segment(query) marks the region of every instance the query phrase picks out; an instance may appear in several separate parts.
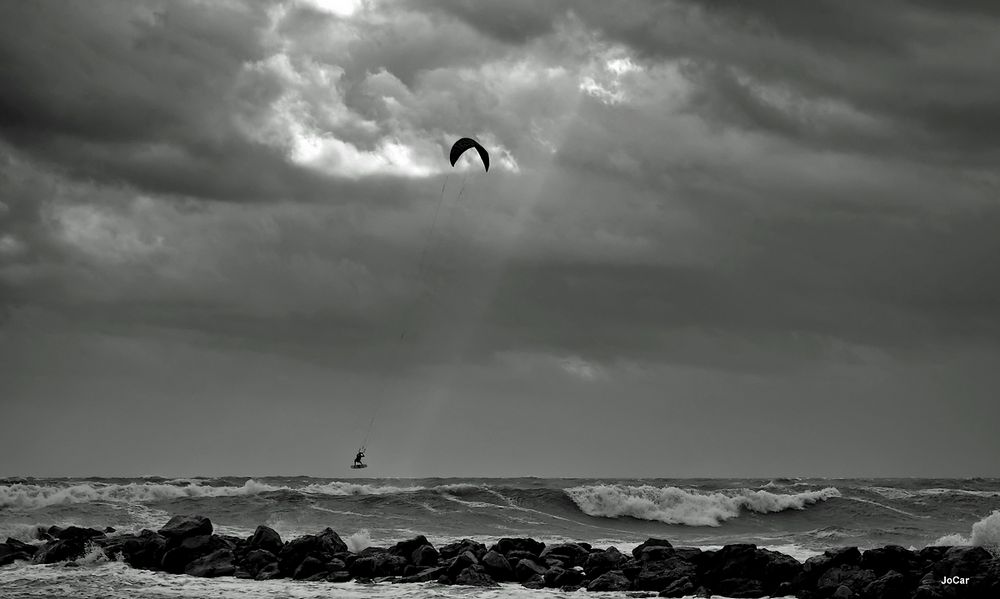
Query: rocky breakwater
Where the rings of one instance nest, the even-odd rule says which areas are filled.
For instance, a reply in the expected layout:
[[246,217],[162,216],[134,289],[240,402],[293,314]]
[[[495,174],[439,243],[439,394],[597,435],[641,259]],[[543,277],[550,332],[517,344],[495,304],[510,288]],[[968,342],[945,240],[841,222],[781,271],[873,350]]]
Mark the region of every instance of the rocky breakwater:
[[613,547],[601,550],[583,542],[547,545],[529,538],[502,538],[491,546],[467,539],[436,547],[421,535],[388,547],[370,547],[354,553],[332,528],[284,542],[276,531],[262,525],[248,538],[215,534],[210,520],[199,516],[174,516],[158,531],[144,530],[136,534],[118,534],[114,530],[73,527],[38,530],[38,545],[10,539],[0,546],[0,566],[20,560],[43,564],[72,561],[99,550],[110,560],[122,560],[136,568],[203,577],[231,576],[260,580],[284,578],[304,581],[413,583],[418,582],[489,587],[508,582],[530,588],[631,592],[668,597],[720,595],[735,598],[793,596],[808,599],[949,599],[953,598],[992,599],[1000,597],[1000,560],[981,547],[929,547],[915,552],[895,545],[863,551],[853,547],[833,549],[802,563],[786,555],[747,544],[728,545],[718,550],[674,547],[667,539],[648,539],[627,555]]

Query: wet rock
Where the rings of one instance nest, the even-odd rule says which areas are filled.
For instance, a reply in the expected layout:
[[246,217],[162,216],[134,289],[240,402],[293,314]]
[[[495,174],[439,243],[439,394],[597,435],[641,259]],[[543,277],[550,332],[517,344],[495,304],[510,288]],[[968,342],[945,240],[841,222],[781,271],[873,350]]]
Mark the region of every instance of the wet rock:
[[625,591],[629,589],[631,585],[631,581],[620,571],[609,571],[598,576],[587,585],[587,590],[592,592],[605,591]]
[[545,544],[530,538],[502,538],[491,548],[509,559],[509,554],[513,551],[517,551],[524,552],[536,557],[540,555],[545,548]]
[[249,573],[251,577],[254,577],[266,567],[272,564],[276,567],[278,560],[276,554],[264,549],[253,549],[247,553],[243,559],[237,563]]
[[410,539],[399,542],[389,549],[389,553],[393,555],[401,556],[410,560],[411,557],[417,549],[423,546],[431,546],[431,544],[424,535],[419,535]]
[[346,570],[334,570],[327,575],[325,580],[328,582],[337,583],[341,583],[351,581],[352,577],[350,572]]
[[441,576],[446,574],[447,568],[439,566],[435,567],[426,568],[414,574],[402,578],[396,581],[398,583],[406,583],[429,582],[438,580]]
[[481,562],[489,576],[496,581],[505,582],[514,580],[514,572],[506,557],[497,551],[492,550],[483,555]]
[[227,548],[223,548],[196,559],[189,563],[184,569],[184,573],[192,576],[203,577],[210,577],[231,576],[235,574],[236,569],[233,563],[233,554],[231,550]]
[[522,582],[522,586],[529,589],[540,589],[545,588],[545,581],[541,575],[535,575]]
[[334,530],[327,528],[319,534],[300,537],[286,543],[278,553],[279,567],[282,573],[287,576],[291,576],[302,562],[308,557],[313,557],[321,561],[326,562],[332,559],[334,555],[347,551],[347,546]]
[[550,568],[544,573],[543,577],[546,587],[555,588],[559,586],[556,582],[557,578],[563,574],[566,570],[559,566]]
[[688,577],[683,577],[670,584],[659,593],[659,597],[670,597],[675,598],[693,595],[697,589],[695,585],[695,581]]
[[264,566],[254,577],[255,580],[270,580],[282,578],[284,577],[280,570],[279,566],[277,562],[273,562]]
[[299,565],[294,572],[292,578],[298,580],[303,580],[321,572],[324,579],[327,572],[326,563],[316,557],[308,556]]
[[937,576],[939,580],[945,577],[972,577],[980,574],[993,559],[991,554],[982,547],[949,547],[936,563],[932,566],[931,571]]
[[758,548],[752,544],[731,544],[715,552],[704,552],[694,557],[704,571],[704,577],[712,591],[725,594],[731,592],[722,590],[721,581],[729,580],[731,585],[736,585],[746,593],[755,594],[758,587],[768,594],[774,594],[780,585],[800,578],[802,565],[791,557],[780,553]]
[[431,544],[418,546],[411,554],[411,562],[418,567],[425,567],[436,566],[439,562],[439,553]]
[[907,580],[905,576],[894,570],[890,570],[879,578],[865,586],[860,594],[863,597],[875,599],[906,599],[910,597],[914,588]]
[[589,550],[577,543],[563,543],[547,546],[538,556],[544,560],[549,558],[553,558],[563,562],[566,567],[582,566],[589,555]]
[[173,545],[186,538],[198,536],[204,536],[211,535],[213,531],[213,526],[208,518],[201,516],[187,516],[179,515],[172,518],[157,532],[168,541],[168,545]]
[[166,540],[158,534],[150,530],[142,530],[139,535],[127,538],[121,545],[121,552],[125,562],[135,568],[150,570],[160,570],[163,556],[166,551]]
[[530,559],[523,559],[518,562],[514,568],[514,578],[518,581],[523,583],[536,576],[543,577],[547,569],[543,566],[538,564]]
[[898,573],[915,571],[919,571],[922,566],[922,561],[916,553],[898,545],[890,545],[883,547],[866,550],[862,554],[859,564],[862,568],[872,570],[878,577],[892,570]]
[[560,589],[569,588],[575,589],[580,587],[584,581],[586,577],[581,568],[571,568],[563,571],[553,578],[553,586]]
[[462,540],[442,546],[439,550],[440,558],[445,561],[448,561],[463,553],[468,551],[474,555],[478,562],[487,551],[485,544],[468,539],[462,539]]
[[249,548],[264,550],[276,555],[280,552],[284,544],[280,536],[276,531],[269,527],[261,525],[257,527],[254,533],[250,538],[248,544]]
[[488,587],[497,587],[500,585],[488,575],[482,565],[474,564],[461,571],[455,578],[455,584],[465,586]]
[[688,561],[676,557],[672,557],[666,560],[645,562],[635,579],[635,588],[639,590],[660,592],[664,590],[683,578],[687,578],[691,580],[697,580],[698,574],[696,567]]
[[632,557],[638,560],[645,548],[652,547],[673,548],[672,544],[667,540],[663,539],[649,538],[632,550]]
[[164,553],[160,565],[161,569],[169,573],[178,574],[184,572],[186,566],[193,561],[218,549],[222,549],[225,543],[219,539],[207,534],[184,538],[171,549],[170,541],[167,542],[167,549]]
[[86,552],[87,540],[80,538],[71,538],[69,539],[61,539],[48,542],[43,548],[36,553],[34,560],[40,563],[49,564],[76,559],[82,557]]
[[453,581],[457,579],[458,574],[473,565],[478,565],[479,561],[471,551],[465,551],[454,558],[448,566],[446,574]]
[[[21,543],[18,541],[11,543],[14,539],[10,539],[5,543],[0,545],[0,566],[4,566],[19,560],[30,561],[37,551],[36,547]],[[20,546],[24,545],[33,549],[30,553]]]
[[852,599],[855,597],[855,593],[848,587],[844,585],[840,585],[831,595],[832,599]]
[[91,528],[86,528],[74,526],[70,526],[55,531],[54,537],[59,540],[76,541],[81,541],[85,542],[98,537],[105,537],[106,535],[103,531]]
[[867,586],[875,581],[876,577],[873,571],[862,568],[856,565],[839,565],[828,570],[819,577],[816,584],[816,591],[825,596],[829,596],[841,586],[847,587],[855,594],[859,593]]

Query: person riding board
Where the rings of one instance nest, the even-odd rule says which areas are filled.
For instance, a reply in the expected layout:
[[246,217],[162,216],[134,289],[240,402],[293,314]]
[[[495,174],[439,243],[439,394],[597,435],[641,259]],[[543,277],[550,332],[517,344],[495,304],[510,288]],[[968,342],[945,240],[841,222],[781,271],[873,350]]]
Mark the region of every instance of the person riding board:
[[357,465],[363,465],[362,460],[365,456],[364,449],[362,449],[358,451],[354,460],[354,464]]

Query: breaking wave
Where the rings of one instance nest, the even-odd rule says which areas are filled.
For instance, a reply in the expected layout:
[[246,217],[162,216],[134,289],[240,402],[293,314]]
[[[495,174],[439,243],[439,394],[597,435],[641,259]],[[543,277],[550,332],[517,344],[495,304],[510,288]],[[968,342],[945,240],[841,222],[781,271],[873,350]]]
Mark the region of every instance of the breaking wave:
[[20,483],[0,486],[0,508],[34,509],[66,504],[103,502],[133,504],[138,503],[149,503],[185,498],[246,496],[285,491],[336,496],[393,494],[420,491],[425,487],[402,487],[359,484],[337,481],[300,487],[276,486],[263,483],[250,479],[240,486],[217,486],[202,484],[197,481],[182,485],[151,482],[122,484],[85,483],[62,486],[39,485]]
[[977,546],[989,548],[995,551],[1000,550],[1000,510],[995,510],[988,516],[972,525],[971,533],[968,537],[958,534],[947,535],[938,539],[932,545],[950,545]]
[[595,485],[570,488],[564,491],[586,515],[610,518],[627,517],[693,526],[718,526],[728,520],[738,517],[743,510],[761,513],[773,513],[792,509],[801,510],[814,503],[841,496],[839,490],[833,487],[793,494],[779,494],[761,490],[743,490],[728,492],[698,492],[670,486],[665,487],[612,485]]

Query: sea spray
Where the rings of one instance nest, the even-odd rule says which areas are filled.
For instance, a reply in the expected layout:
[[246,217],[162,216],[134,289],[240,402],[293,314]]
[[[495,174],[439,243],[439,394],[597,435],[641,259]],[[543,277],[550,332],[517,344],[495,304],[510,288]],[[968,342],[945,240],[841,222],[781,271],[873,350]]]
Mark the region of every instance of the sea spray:
[[738,517],[742,509],[760,513],[771,513],[794,509],[800,510],[813,503],[841,496],[840,492],[833,487],[793,494],[778,494],[765,491],[738,490],[730,493],[718,492],[706,493],[669,486],[664,487],[613,485],[592,485],[571,488],[564,490],[583,512],[591,516],[612,518],[627,517],[693,526],[719,526],[723,522]]

